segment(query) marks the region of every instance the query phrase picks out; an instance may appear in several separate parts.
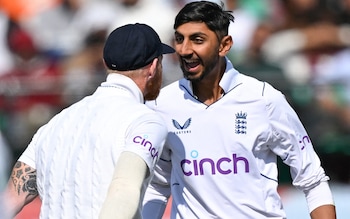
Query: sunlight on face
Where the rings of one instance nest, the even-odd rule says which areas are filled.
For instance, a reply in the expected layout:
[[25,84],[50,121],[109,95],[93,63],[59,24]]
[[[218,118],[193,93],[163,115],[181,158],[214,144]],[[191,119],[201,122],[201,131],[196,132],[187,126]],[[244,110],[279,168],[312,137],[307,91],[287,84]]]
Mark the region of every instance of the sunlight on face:
[[204,77],[212,72],[218,62],[219,56],[219,47],[220,45],[216,34],[208,28],[206,24],[202,22],[190,22],[179,26],[176,30],[175,35],[175,49],[179,57],[180,65],[183,72],[185,78],[189,80],[194,81],[202,80]]

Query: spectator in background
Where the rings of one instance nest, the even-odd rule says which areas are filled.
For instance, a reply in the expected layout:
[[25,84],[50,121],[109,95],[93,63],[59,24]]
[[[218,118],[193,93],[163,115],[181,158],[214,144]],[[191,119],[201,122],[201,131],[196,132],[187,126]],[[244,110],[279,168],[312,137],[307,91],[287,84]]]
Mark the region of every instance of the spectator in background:
[[231,10],[235,18],[235,22],[231,22],[229,28],[229,34],[232,36],[234,45],[229,52],[228,57],[235,67],[243,73],[253,76],[261,80],[268,82],[288,96],[289,96],[289,89],[290,85],[288,80],[283,73],[281,67],[274,63],[267,62],[264,57],[261,50],[263,45],[273,32],[279,19],[276,19],[277,10],[280,5],[275,1],[279,0],[248,1],[242,0],[226,0],[226,9]]
[[12,68],[0,76],[0,107],[2,111],[5,123],[4,132],[14,152],[21,152],[30,140],[32,135],[41,125],[45,123],[62,107],[61,94],[62,90],[61,83],[61,73],[58,62],[50,56],[46,56],[37,46],[30,35],[20,24],[10,21],[7,33],[7,41],[14,63]]
[[280,0],[284,16],[280,19],[284,20],[276,29],[272,35],[268,38],[262,47],[263,56],[270,62],[280,65],[288,78],[295,84],[304,84],[310,82],[315,75],[314,67],[317,62],[322,62],[322,56],[326,54],[333,54],[338,51],[349,45],[339,34],[341,27],[335,24],[334,15],[329,9],[323,0]]
[[55,6],[43,11],[28,19],[21,21],[21,25],[31,34],[35,42],[42,51],[45,51],[49,54],[54,56],[63,57],[69,56],[79,52],[83,49],[85,38],[92,32],[97,30],[109,28],[111,23],[116,20],[121,12],[113,1],[71,0],[63,0]]
[[266,20],[271,17],[271,12],[274,8],[274,5],[271,0],[263,0],[259,1],[251,0],[226,0],[226,9],[231,11],[235,17],[235,22],[232,22],[229,27],[229,33],[233,38],[234,45],[231,49],[228,57],[232,60],[233,64],[238,65],[250,59],[249,48],[251,42],[253,41],[254,33],[258,26]]
[[[348,159],[344,154],[350,153],[350,147],[346,146],[350,143],[349,135],[350,131],[349,93],[350,89],[349,75],[350,69],[349,61],[350,31],[347,15],[349,0],[343,0],[338,1],[316,0],[280,0],[281,8],[285,13],[281,13],[283,22],[279,24],[263,44],[261,48],[262,54],[266,61],[280,67],[291,85],[291,97],[295,108],[307,127],[316,147],[324,161],[324,165],[333,179],[343,181],[348,181],[350,177],[350,171],[339,168],[333,160],[344,160],[348,164]],[[328,154],[342,154],[341,156],[329,157]]]
[[344,48],[332,55],[323,57],[323,61],[316,64],[315,71],[317,75],[313,81],[316,86],[321,88],[316,91],[316,97],[321,106],[330,113],[338,116],[342,122],[342,126],[350,133],[350,60],[350,0],[341,0],[333,2],[335,18],[335,23],[338,28],[338,34],[340,41],[344,43]]
[[99,85],[103,81],[105,77],[105,70],[103,62],[102,55],[104,43],[107,36],[107,29],[101,29],[99,30],[91,31],[88,35],[84,41],[84,45],[82,49],[76,53],[62,59],[60,63],[62,72],[63,82],[63,89],[62,94],[65,105],[69,105],[85,96],[90,94],[94,91],[95,87]]
[[[173,30],[169,23],[172,23],[178,9],[174,4],[170,4],[162,0],[111,0],[117,3],[118,9],[118,15],[117,19],[114,19],[112,24],[110,28],[112,29],[126,23],[132,22],[136,22],[140,20],[149,25],[156,30],[160,37],[162,41],[167,43],[171,45],[173,42]],[[180,78],[182,74],[180,69],[179,69],[177,60],[175,56],[169,55],[170,56],[165,56],[163,61],[164,65],[164,73],[163,86]]]
[[162,41],[168,43],[172,43],[173,37],[173,29],[167,24],[171,23],[177,12],[177,8],[175,8],[161,0],[111,0],[116,2],[119,8],[118,15],[117,19],[113,20],[111,28],[112,29],[130,22],[133,23],[142,20],[144,23],[149,25],[156,30],[160,37]]
[[0,63],[0,76],[11,69],[13,66],[13,62],[14,62],[12,58],[11,53],[9,50],[7,40],[7,34],[9,19],[4,12],[0,10],[0,58],[1,56]]

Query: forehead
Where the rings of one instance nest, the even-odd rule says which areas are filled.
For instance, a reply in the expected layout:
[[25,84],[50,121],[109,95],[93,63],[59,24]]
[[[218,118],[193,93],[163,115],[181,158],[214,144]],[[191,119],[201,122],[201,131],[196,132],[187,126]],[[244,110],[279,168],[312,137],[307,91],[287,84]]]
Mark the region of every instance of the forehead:
[[203,22],[189,22],[181,25],[174,31],[178,34],[180,34],[186,36],[202,34],[205,35],[209,35],[214,34],[215,36],[215,33],[209,29],[207,25]]

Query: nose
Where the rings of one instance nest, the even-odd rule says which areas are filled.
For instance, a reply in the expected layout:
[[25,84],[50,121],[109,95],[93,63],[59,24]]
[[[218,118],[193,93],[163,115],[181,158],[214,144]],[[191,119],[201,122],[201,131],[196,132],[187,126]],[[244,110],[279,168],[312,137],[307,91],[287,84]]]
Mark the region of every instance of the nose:
[[181,43],[176,45],[175,50],[176,48],[177,53],[181,56],[187,56],[192,55],[193,51],[191,44],[188,40],[185,40]]

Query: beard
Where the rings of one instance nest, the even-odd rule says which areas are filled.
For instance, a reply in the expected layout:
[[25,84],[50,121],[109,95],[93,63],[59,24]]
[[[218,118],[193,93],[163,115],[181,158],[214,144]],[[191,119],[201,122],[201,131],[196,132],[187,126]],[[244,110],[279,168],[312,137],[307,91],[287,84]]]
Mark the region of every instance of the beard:
[[160,92],[160,89],[155,89],[154,87],[156,86],[153,86],[152,90],[151,90],[144,96],[144,100],[146,101],[155,100],[158,96]]
[[200,63],[205,63],[204,64],[204,65],[202,64],[203,68],[202,72],[198,75],[197,73],[196,75],[191,73],[192,72],[187,71],[185,66],[184,65],[182,61],[180,67],[183,73],[184,78],[192,82],[198,82],[202,80],[213,71],[213,70],[216,66],[220,57],[217,56],[207,59],[211,61],[205,61]]

